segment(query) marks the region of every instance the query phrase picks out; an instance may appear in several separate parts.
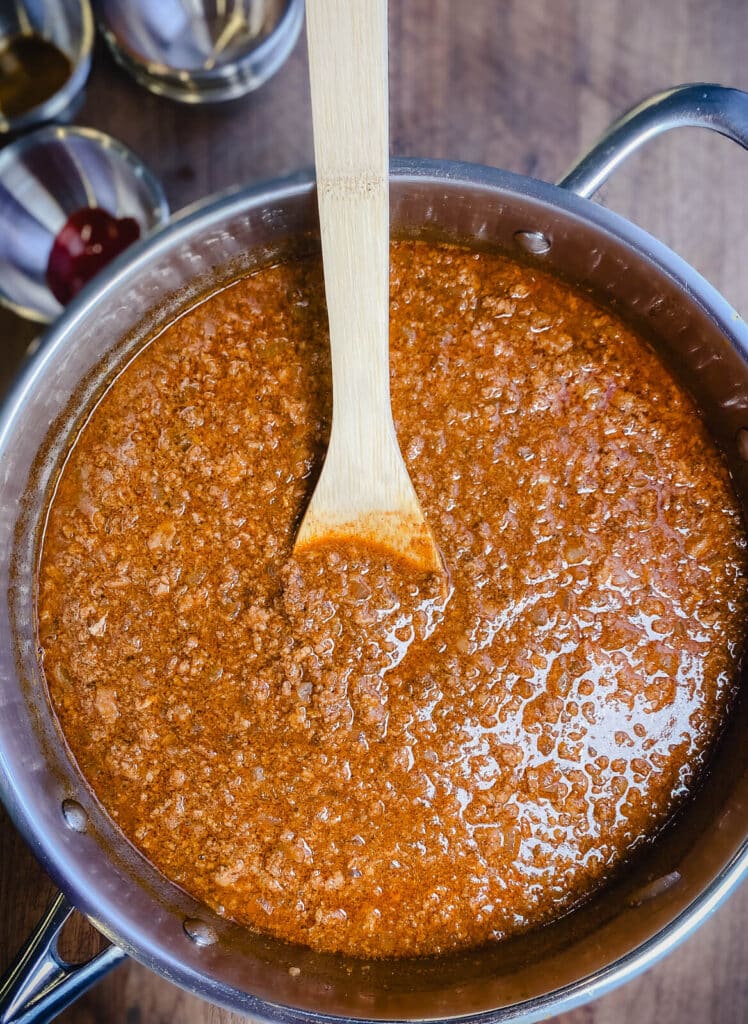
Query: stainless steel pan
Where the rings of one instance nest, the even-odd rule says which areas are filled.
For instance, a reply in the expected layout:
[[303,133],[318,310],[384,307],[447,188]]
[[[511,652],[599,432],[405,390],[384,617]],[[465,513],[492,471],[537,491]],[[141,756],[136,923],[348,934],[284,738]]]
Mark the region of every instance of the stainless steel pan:
[[[38,667],[34,620],[35,563],[48,486],[91,398],[144,339],[202,293],[241,272],[317,244],[314,187],[310,176],[301,176],[220,197],[190,211],[130,251],[71,306],[24,369],[0,415],[0,785],[11,816],[62,891],[0,989],[0,1021],[46,1021],[126,954],[209,1001],[271,1021],[309,1022],[338,1017],[383,1020],[474,1018],[483,1021],[534,1021],[587,1001],[651,965],[703,921],[740,881],[748,864],[748,748],[743,741],[748,701],[739,700],[707,780],[674,824],[610,886],[581,909],[541,931],[477,951],[422,961],[369,963],[314,953],[253,934],[218,918],[165,879],[122,837],[87,787],[58,733]],[[689,266],[648,234],[588,199],[622,160],[643,141],[672,126],[695,125],[713,128],[748,147],[748,93],[693,84],[659,95],[626,116],[558,186],[491,169],[458,163],[403,160],[394,164],[391,184],[393,232],[402,235],[450,238],[535,260],[597,296],[645,333],[698,401],[713,436],[727,455],[740,498],[748,498],[748,329],[731,307]],[[85,966],[67,966],[56,953],[56,937],[75,906],[113,943]]]

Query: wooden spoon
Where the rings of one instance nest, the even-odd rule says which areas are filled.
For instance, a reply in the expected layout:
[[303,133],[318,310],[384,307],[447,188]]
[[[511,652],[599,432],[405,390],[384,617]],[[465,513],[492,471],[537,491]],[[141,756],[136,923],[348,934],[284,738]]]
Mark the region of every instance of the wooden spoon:
[[444,571],[441,556],[426,522],[398,445],[391,410],[389,380],[389,179],[387,53],[387,0],[307,0],[306,6],[317,186],[332,363],[333,411],[330,440],[324,466],[296,538],[295,551],[326,540],[355,540],[384,547],[425,570]]

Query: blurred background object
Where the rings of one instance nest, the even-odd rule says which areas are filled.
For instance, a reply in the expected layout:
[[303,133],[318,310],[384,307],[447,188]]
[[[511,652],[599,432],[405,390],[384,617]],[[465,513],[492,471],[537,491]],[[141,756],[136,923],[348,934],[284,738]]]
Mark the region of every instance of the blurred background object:
[[236,98],[258,87],[277,71],[292,49],[298,37],[303,19],[303,0],[158,0],[98,0],[97,13],[103,34],[116,60],[144,86],[154,92],[185,103],[212,103]]
[[93,19],[88,0],[1,0],[0,5],[0,133],[16,133],[47,121],[69,120],[73,115],[82,98],[82,90],[89,75],[94,32]]
[[161,186],[139,158],[119,142],[101,132],[73,127],[47,126],[21,138],[0,151],[0,300],[20,315],[41,322],[50,322],[96,272],[144,233],[168,219],[168,205]]

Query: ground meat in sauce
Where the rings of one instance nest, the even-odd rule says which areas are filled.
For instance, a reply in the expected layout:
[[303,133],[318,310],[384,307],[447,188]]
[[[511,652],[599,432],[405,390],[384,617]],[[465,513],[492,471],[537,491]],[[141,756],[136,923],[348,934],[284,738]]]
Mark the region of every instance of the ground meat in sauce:
[[74,446],[51,507],[39,572],[39,633],[45,674],[64,733],[85,776],[126,835],[170,878],[229,918],[311,947],[372,957],[432,953],[497,939],[546,921],[591,893],[629,852],[661,826],[690,787],[724,716],[735,678],[745,611],[745,540],[727,473],[692,405],[646,346],[621,323],[552,277],[493,255],[401,241],[393,245],[391,326],[393,403],[399,437],[416,489],[450,568],[451,592],[372,551],[333,546],[291,559],[293,535],[323,455],[330,409],[329,365],[320,266],[313,258],[263,270],[204,301],[155,338],[110,388]]

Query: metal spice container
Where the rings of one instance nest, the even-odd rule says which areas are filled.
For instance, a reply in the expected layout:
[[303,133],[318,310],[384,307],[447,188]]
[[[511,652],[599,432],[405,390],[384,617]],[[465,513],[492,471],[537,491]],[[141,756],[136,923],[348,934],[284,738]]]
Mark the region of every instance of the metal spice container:
[[79,106],[90,69],[94,30],[93,18],[88,0],[45,0],[41,3],[30,0],[17,0],[0,5],[0,133],[15,134],[45,122],[70,120]]
[[279,69],[295,45],[303,20],[303,0],[198,0],[189,4],[181,0],[161,0],[157,5],[150,0],[100,0],[97,10],[100,28],[116,60],[141,84],[153,92],[184,103],[203,104],[233,99],[257,88]]

